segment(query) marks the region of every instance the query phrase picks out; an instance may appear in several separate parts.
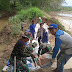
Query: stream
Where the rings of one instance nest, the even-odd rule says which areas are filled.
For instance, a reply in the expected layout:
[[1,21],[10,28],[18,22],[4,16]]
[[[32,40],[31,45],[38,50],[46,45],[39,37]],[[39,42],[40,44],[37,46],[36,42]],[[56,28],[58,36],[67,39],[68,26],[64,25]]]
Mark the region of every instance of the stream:
[[8,23],[8,18],[10,17],[4,17],[6,18],[1,18],[0,21],[0,32]]

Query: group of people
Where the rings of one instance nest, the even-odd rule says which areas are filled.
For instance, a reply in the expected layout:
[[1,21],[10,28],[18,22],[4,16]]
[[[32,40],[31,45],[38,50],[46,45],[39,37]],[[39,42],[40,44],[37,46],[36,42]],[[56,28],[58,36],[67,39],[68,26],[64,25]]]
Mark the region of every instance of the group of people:
[[[43,23],[41,21],[40,25],[40,29],[39,27],[36,38],[38,37],[38,38],[39,46],[41,41],[43,42],[41,43],[48,43],[49,34],[48,33],[43,27]],[[32,24],[30,26],[30,31],[34,39],[35,29],[35,23],[34,25],[35,21],[36,20],[32,20]]]
[[[37,53],[38,57],[43,54],[47,52],[51,52],[52,51],[53,52],[52,56],[51,62],[55,62],[54,61],[56,57],[57,56],[57,67],[54,71],[53,69],[53,72],[63,72],[63,68],[66,63],[72,56],[72,37],[67,33],[59,29],[58,30],[58,25],[54,23],[49,26],[48,30],[49,30],[51,34],[55,36],[55,48],[54,46],[53,51],[52,50],[52,48],[50,44],[48,44],[49,36],[48,32],[45,32],[47,31],[43,28],[43,24],[41,20],[40,27],[38,30],[36,37],[37,38],[38,38],[39,47],[38,54]],[[33,53],[34,49],[37,45],[37,44],[36,42],[32,43],[32,41],[35,37],[34,38],[35,34],[34,36],[35,32],[36,34],[35,29],[35,20],[32,20],[32,24],[30,26],[30,30],[25,31],[21,38],[22,39],[19,39],[15,45],[13,50],[9,59],[10,65],[14,66],[14,56],[16,56],[16,72],[29,72],[29,71],[28,67],[26,63],[27,57],[30,57],[31,56],[33,60],[35,67],[36,65],[36,57]],[[60,53],[59,50],[59,48],[60,49]],[[57,53],[59,52],[59,54]],[[58,54],[58,57],[57,55]]]

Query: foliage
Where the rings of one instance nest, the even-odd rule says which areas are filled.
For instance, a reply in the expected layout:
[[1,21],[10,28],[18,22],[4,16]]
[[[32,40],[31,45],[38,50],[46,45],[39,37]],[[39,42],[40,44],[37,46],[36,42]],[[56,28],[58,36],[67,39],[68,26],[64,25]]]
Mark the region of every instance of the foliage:
[[11,11],[10,4],[10,0],[0,0],[0,10],[5,11],[6,11],[10,12]]
[[13,37],[18,34],[20,33],[21,26],[20,22],[24,20],[29,19],[30,21],[35,18],[38,17],[42,16],[41,17],[45,16],[43,12],[39,9],[35,7],[32,7],[32,8],[25,10],[23,10],[19,11],[17,15],[13,17],[10,17],[9,20],[9,24],[10,24],[12,29],[12,33],[11,33]]
[[27,19],[32,20],[33,18],[41,16],[42,17],[45,15],[41,10],[35,7],[33,7],[27,10],[22,10],[18,12],[18,17],[20,20],[25,19],[23,20]]
[[[12,9],[16,8],[14,9],[18,10],[25,9],[32,7],[37,7],[41,9],[43,9],[47,11],[48,9],[48,11],[52,10],[56,10],[60,8],[62,2],[64,2],[64,0],[0,0],[0,9],[3,10],[10,11]],[[13,8],[13,7],[14,7],[15,8]]]
[[19,34],[20,32],[20,27],[21,29],[20,23],[20,19],[16,16],[12,17],[10,17],[9,20],[9,25],[10,23],[12,30],[12,34],[11,32],[12,36],[13,38],[14,36]]
[[[37,7],[43,10],[49,11],[54,10],[59,10],[61,6],[61,4],[65,1],[63,0],[16,0],[16,2],[17,2],[22,5],[19,5],[23,8],[20,9],[25,8],[25,10],[28,6],[28,8],[33,7]],[[19,8],[21,7],[16,7]],[[18,6],[17,4],[16,6]],[[24,7],[22,7],[22,6],[23,6]]]
[[67,7],[63,6],[62,5],[61,10],[66,11],[72,11],[72,7],[69,7],[65,6]]

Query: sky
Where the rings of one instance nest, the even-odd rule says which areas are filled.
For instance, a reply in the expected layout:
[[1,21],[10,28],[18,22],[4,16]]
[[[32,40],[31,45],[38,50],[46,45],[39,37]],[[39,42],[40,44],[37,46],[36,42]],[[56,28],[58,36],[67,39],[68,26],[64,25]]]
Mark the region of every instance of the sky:
[[64,6],[72,6],[72,0],[65,0],[66,3],[61,4]]

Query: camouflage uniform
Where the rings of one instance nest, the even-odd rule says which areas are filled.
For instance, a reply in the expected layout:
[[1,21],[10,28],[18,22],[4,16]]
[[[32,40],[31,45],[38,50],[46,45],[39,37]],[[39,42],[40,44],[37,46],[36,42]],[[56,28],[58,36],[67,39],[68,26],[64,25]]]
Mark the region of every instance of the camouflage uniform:
[[[27,54],[27,50],[23,41],[22,40],[21,38],[19,41],[18,39],[18,41],[14,47],[13,52],[12,50],[11,56],[9,60],[10,63],[13,67],[14,65],[14,56],[16,56],[16,68],[17,70],[15,71],[20,72],[18,71],[25,72],[29,72],[28,68],[26,64],[26,58],[28,55]],[[28,52],[28,54],[29,54],[29,53]]]
[[42,43],[42,45],[41,43],[38,51],[38,57],[41,53],[41,55],[47,52],[51,52],[52,50],[52,49],[51,45],[46,43]]
[[[20,72],[29,72],[28,65],[27,67],[26,61],[26,57],[32,56],[33,59],[33,55],[31,54],[33,50],[33,49],[32,45],[34,44],[31,44],[25,45],[22,40],[21,38],[20,41],[19,39],[15,46],[11,54],[11,56],[9,60],[10,63],[13,67],[14,65],[14,56],[16,56],[16,71],[18,72],[22,71]],[[34,59],[33,60],[34,62]]]
[[33,39],[32,35],[29,31],[25,31],[24,35],[25,34],[31,41]]

